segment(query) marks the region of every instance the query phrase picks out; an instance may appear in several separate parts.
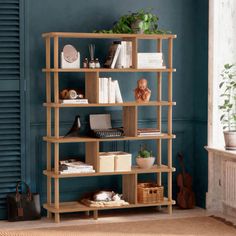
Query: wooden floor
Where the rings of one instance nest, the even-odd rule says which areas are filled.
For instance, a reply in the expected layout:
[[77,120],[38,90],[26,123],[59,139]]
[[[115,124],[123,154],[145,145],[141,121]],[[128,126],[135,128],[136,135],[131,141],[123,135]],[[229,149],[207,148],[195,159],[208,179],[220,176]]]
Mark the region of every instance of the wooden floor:
[[184,210],[174,209],[171,216],[167,214],[167,210],[161,210],[161,212],[157,209],[151,208],[139,209],[126,209],[111,211],[101,211],[98,220],[94,220],[91,214],[90,218],[83,213],[69,214],[68,215],[64,214],[61,219],[61,223],[58,224],[53,221],[46,218],[41,218],[43,219],[37,221],[19,222],[14,222],[0,221],[0,229],[5,230],[30,229],[35,228],[55,227],[62,226],[79,225],[98,224],[103,223],[126,222],[138,221],[151,220],[181,218],[196,217],[210,215],[206,210],[200,208],[196,208],[191,210]]

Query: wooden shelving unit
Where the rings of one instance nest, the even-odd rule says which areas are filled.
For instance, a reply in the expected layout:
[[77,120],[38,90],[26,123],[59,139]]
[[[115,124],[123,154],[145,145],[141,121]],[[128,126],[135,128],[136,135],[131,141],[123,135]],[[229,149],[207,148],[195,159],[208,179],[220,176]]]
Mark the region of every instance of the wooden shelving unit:
[[[173,49],[173,40],[177,35],[133,34],[109,34],[52,32],[41,35],[45,38],[46,44],[46,68],[42,70],[46,75],[46,103],[42,104],[46,107],[47,123],[47,135],[43,139],[47,144],[47,169],[43,172],[47,179],[47,202],[44,206],[48,213],[50,219],[54,213],[55,222],[60,222],[60,213],[81,211],[86,212],[93,211],[95,219],[98,215],[98,210],[125,208],[131,208],[153,206],[167,206],[170,215],[172,212],[172,205],[176,203],[172,199],[172,173],[176,170],[172,166],[172,139],[176,137],[172,132],[172,107],[176,104],[172,100],[172,73],[176,71],[173,67],[172,61]],[[109,69],[105,68],[95,69],[63,69],[59,68],[59,38],[89,38],[112,39],[119,39],[128,41],[132,41],[132,58],[133,64],[132,68],[126,69]],[[110,107],[112,106],[120,106],[123,110],[123,125],[125,133],[125,137],[121,138],[103,139],[88,137],[81,137],[65,138],[60,135],[59,130],[60,126],[59,121],[59,109],[72,107],[76,108],[91,107]],[[131,205],[119,207],[110,207],[100,208],[88,207],[78,202],[60,202],[59,185],[59,180],[63,178],[73,178],[95,176],[108,176],[111,175],[122,175],[122,192],[125,199]],[[157,76],[157,101],[152,101],[145,103],[128,102],[112,104],[98,104],[98,79],[101,72],[113,73],[138,72],[154,72]],[[150,169],[146,170],[134,166],[130,172],[113,172],[101,173],[97,171],[99,166],[98,159],[100,142],[119,141],[124,140],[156,140],[157,144],[157,164]],[[85,142],[86,163],[93,164],[96,173],[71,174],[59,174],[59,145],[65,143],[74,143],[77,142]],[[160,186],[162,182],[162,173],[167,173],[168,177],[168,182],[167,197],[161,202],[153,204],[140,204],[137,200],[137,194],[138,174],[145,173],[157,173],[157,182]],[[85,97],[89,99],[89,104],[61,104],[59,101],[59,74],[64,72],[77,73],[85,73]],[[162,43],[164,39],[168,41],[168,69],[137,69],[137,61],[138,43],[139,39],[155,40],[157,43],[157,51],[162,53]],[[167,132],[159,136],[147,137],[141,137],[137,136],[137,130],[138,116],[137,109],[141,106],[157,106],[157,128],[162,130],[162,106],[168,106],[168,127]],[[162,73],[167,73],[168,85],[168,101],[162,101]],[[168,164],[163,166],[161,148],[163,139],[166,139],[168,143]],[[52,199],[52,179],[54,179],[54,199]],[[51,67],[51,51],[53,51],[53,67]],[[54,127],[52,127],[52,116],[54,120]],[[54,166],[51,165],[53,159]]]

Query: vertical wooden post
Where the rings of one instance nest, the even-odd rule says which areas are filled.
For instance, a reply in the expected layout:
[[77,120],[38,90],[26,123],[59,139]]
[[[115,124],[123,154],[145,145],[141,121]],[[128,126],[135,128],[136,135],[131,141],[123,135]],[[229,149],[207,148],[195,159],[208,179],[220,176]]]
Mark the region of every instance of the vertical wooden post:
[[[50,72],[46,72],[46,102],[47,104],[51,103],[51,76]],[[51,135],[51,107],[47,107],[46,110],[47,129],[47,137],[50,137]],[[46,68],[49,69],[50,69],[50,37],[47,37],[46,40]],[[51,171],[51,143],[49,142],[47,142],[47,171]],[[50,205],[51,205],[51,177],[47,176],[47,204]],[[50,218],[52,217],[52,213],[48,211],[47,212],[47,217]]]
[[135,69],[136,69],[138,65],[136,64],[138,64],[137,60],[138,46],[138,40],[137,38],[133,38],[132,41],[132,68]]
[[138,113],[137,106],[126,106],[124,107],[123,108],[123,122],[124,132],[125,136],[137,136],[138,122]]
[[85,97],[88,99],[89,103],[99,103],[99,73],[97,72],[86,72],[85,75]]
[[[168,63],[169,69],[172,69],[173,67],[173,40],[174,39],[170,38],[168,40]],[[172,171],[168,172],[168,201],[171,202],[172,202]],[[168,74],[168,101],[171,102],[172,102],[172,72],[171,70]],[[171,168],[172,168],[172,140],[170,137],[168,140],[168,167]],[[168,106],[168,134],[171,135],[172,135],[172,106]],[[169,214],[172,214],[172,204],[168,205],[168,210]]]
[[98,218],[98,210],[94,210],[93,212],[93,216],[94,220],[97,220]]
[[[157,92],[157,101],[162,101],[162,72],[158,72],[157,75],[157,87],[158,85]],[[162,141],[163,140],[159,139],[157,141],[157,164],[158,166],[162,165]],[[162,117],[162,108],[163,107],[159,106],[157,108],[157,127],[160,131],[161,133],[162,127],[161,121]],[[162,51],[162,39],[158,39],[157,42],[157,52],[161,53]],[[162,173],[157,173],[157,182],[160,187],[162,184]]]
[[[59,76],[58,71],[55,71],[54,74],[54,103],[58,103],[59,101]],[[54,109],[54,134],[55,138],[59,138],[59,109],[60,108],[56,107]],[[54,69],[58,69],[58,63],[59,59],[58,55],[59,49],[59,41],[58,36],[55,36],[54,39]],[[57,175],[59,172],[59,143],[55,143],[54,146],[54,170]],[[58,209],[59,209],[59,180],[60,179],[56,178],[54,180],[54,200],[55,208]],[[55,222],[59,223],[60,221],[60,215],[59,213],[55,213]]]
[[[59,210],[59,178],[54,178],[54,202],[55,208]],[[59,143],[55,143],[54,146],[54,170],[56,174],[59,174]],[[55,222],[58,223],[60,222],[60,217],[59,213],[55,213]]]

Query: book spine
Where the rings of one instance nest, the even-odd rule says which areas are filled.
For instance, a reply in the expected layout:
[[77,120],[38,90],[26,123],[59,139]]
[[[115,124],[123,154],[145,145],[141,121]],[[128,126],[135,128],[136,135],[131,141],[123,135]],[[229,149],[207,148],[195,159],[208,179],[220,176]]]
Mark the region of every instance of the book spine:
[[110,76],[108,79],[108,102],[111,103],[112,103],[112,80]]
[[123,101],[120,89],[119,84],[117,80],[115,80],[114,82],[113,80],[114,86],[115,93],[114,91],[115,95],[115,102],[119,103],[123,103]]
[[115,68],[123,68],[122,61],[123,52],[122,41],[117,41],[114,43],[119,44],[121,45],[119,54],[117,58],[116,65],[115,63]]
[[121,62],[122,68],[125,68],[125,54],[126,56],[125,47],[125,43],[127,42],[123,41],[121,43]]
[[127,48],[128,62],[128,68],[131,68],[132,66],[132,42],[130,41],[127,42],[128,47]]
[[99,78],[99,103],[103,103],[103,98],[102,85],[102,81],[103,83],[102,78]]
[[103,91],[102,89],[103,93],[103,103],[108,103],[108,78],[102,78],[103,80]]
[[111,68],[114,69],[118,56],[120,52],[121,46],[122,45],[118,44],[116,49],[114,57],[112,61]]
[[59,101],[63,104],[88,104],[88,99],[78,99],[74,100],[70,99],[63,99],[65,100],[61,100]]

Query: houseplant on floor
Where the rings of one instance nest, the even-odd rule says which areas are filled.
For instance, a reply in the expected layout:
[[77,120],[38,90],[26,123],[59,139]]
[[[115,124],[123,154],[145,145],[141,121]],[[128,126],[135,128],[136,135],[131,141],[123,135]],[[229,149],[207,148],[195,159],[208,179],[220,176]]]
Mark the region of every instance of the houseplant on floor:
[[221,115],[220,120],[223,126],[224,133],[225,145],[226,150],[236,150],[236,92],[236,68],[235,64],[225,64],[222,73],[220,74],[221,78],[221,83],[220,81],[219,87],[221,92],[220,99],[222,100],[220,105],[219,106],[219,110],[220,110],[222,114]]
[[152,156],[152,151],[147,150],[145,146],[143,145],[140,146],[140,152],[139,150],[138,155],[136,159],[137,164],[140,168],[145,169],[150,169],[153,165],[155,161],[155,157]]

